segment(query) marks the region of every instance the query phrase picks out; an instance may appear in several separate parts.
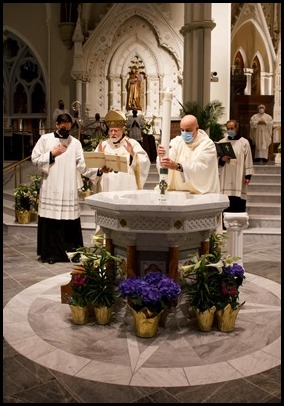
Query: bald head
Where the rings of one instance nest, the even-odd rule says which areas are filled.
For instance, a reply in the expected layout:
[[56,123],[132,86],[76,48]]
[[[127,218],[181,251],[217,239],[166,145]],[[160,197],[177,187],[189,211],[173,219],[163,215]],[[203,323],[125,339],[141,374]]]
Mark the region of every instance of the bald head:
[[186,115],[181,119],[180,123],[180,127],[182,131],[196,132],[194,131],[197,130],[198,130],[199,126],[198,127],[198,122],[196,117],[192,115]]

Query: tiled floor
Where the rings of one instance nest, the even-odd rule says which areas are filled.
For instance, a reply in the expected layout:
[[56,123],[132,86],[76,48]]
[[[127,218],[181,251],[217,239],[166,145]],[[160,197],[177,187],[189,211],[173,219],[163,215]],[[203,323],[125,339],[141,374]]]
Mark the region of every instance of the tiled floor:
[[215,330],[209,333],[198,332],[194,327],[186,324],[183,316],[174,318],[175,328],[169,323],[165,329],[160,328],[156,340],[139,339],[133,334],[131,319],[122,309],[110,326],[100,326],[93,324],[82,326],[71,325],[69,307],[60,303],[60,285],[69,282],[70,264],[42,264],[37,261],[35,238],[18,231],[13,234],[4,234],[4,403],[281,403],[280,368],[280,243],[267,241],[263,238],[244,245],[243,261],[247,275],[240,297],[247,302],[239,314],[235,331],[226,335]]

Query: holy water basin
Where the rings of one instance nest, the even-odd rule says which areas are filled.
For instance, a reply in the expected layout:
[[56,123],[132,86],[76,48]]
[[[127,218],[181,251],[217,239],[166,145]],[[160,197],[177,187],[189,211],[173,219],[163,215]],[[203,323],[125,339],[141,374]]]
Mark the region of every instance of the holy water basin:
[[188,253],[201,248],[203,242],[208,240],[210,233],[214,232],[220,224],[220,216],[223,210],[229,206],[228,197],[222,194],[193,195],[186,192],[167,192],[165,201],[161,201],[162,196],[159,191],[137,190],[133,191],[109,192],[101,192],[85,198],[85,202],[93,207],[96,211],[96,223],[105,234],[106,238],[112,244],[114,254],[125,256],[129,273],[143,273],[149,264],[158,263],[158,268],[169,274],[170,262],[172,267],[177,268],[177,261],[186,258]]

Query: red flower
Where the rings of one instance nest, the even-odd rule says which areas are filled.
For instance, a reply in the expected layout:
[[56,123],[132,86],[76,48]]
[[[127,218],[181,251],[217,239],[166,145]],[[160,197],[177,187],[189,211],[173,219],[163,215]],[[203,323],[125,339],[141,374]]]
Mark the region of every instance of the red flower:
[[234,286],[230,288],[230,295],[233,299],[236,295],[237,297],[238,292],[237,288]]
[[229,292],[228,287],[224,282],[221,284],[221,288],[220,291],[221,289],[221,294],[225,296],[228,295]]

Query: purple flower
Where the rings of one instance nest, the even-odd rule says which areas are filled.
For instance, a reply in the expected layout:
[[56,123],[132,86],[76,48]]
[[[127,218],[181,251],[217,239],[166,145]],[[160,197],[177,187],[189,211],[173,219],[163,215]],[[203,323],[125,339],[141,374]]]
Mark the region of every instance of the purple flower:
[[129,278],[120,282],[118,289],[122,297],[127,298],[133,303],[140,306],[154,305],[158,304],[161,306],[165,306],[166,304],[176,300],[181,291],[180,285],[170,278],[165,276],[162,272],[149,272],[144,278],[136,277]]
[[241,265],[237,263],[233,263],[233,265],[226,266],[224,269],[224,273],[228,274],[231,277],[243,277],[244,275],[244,269]]

